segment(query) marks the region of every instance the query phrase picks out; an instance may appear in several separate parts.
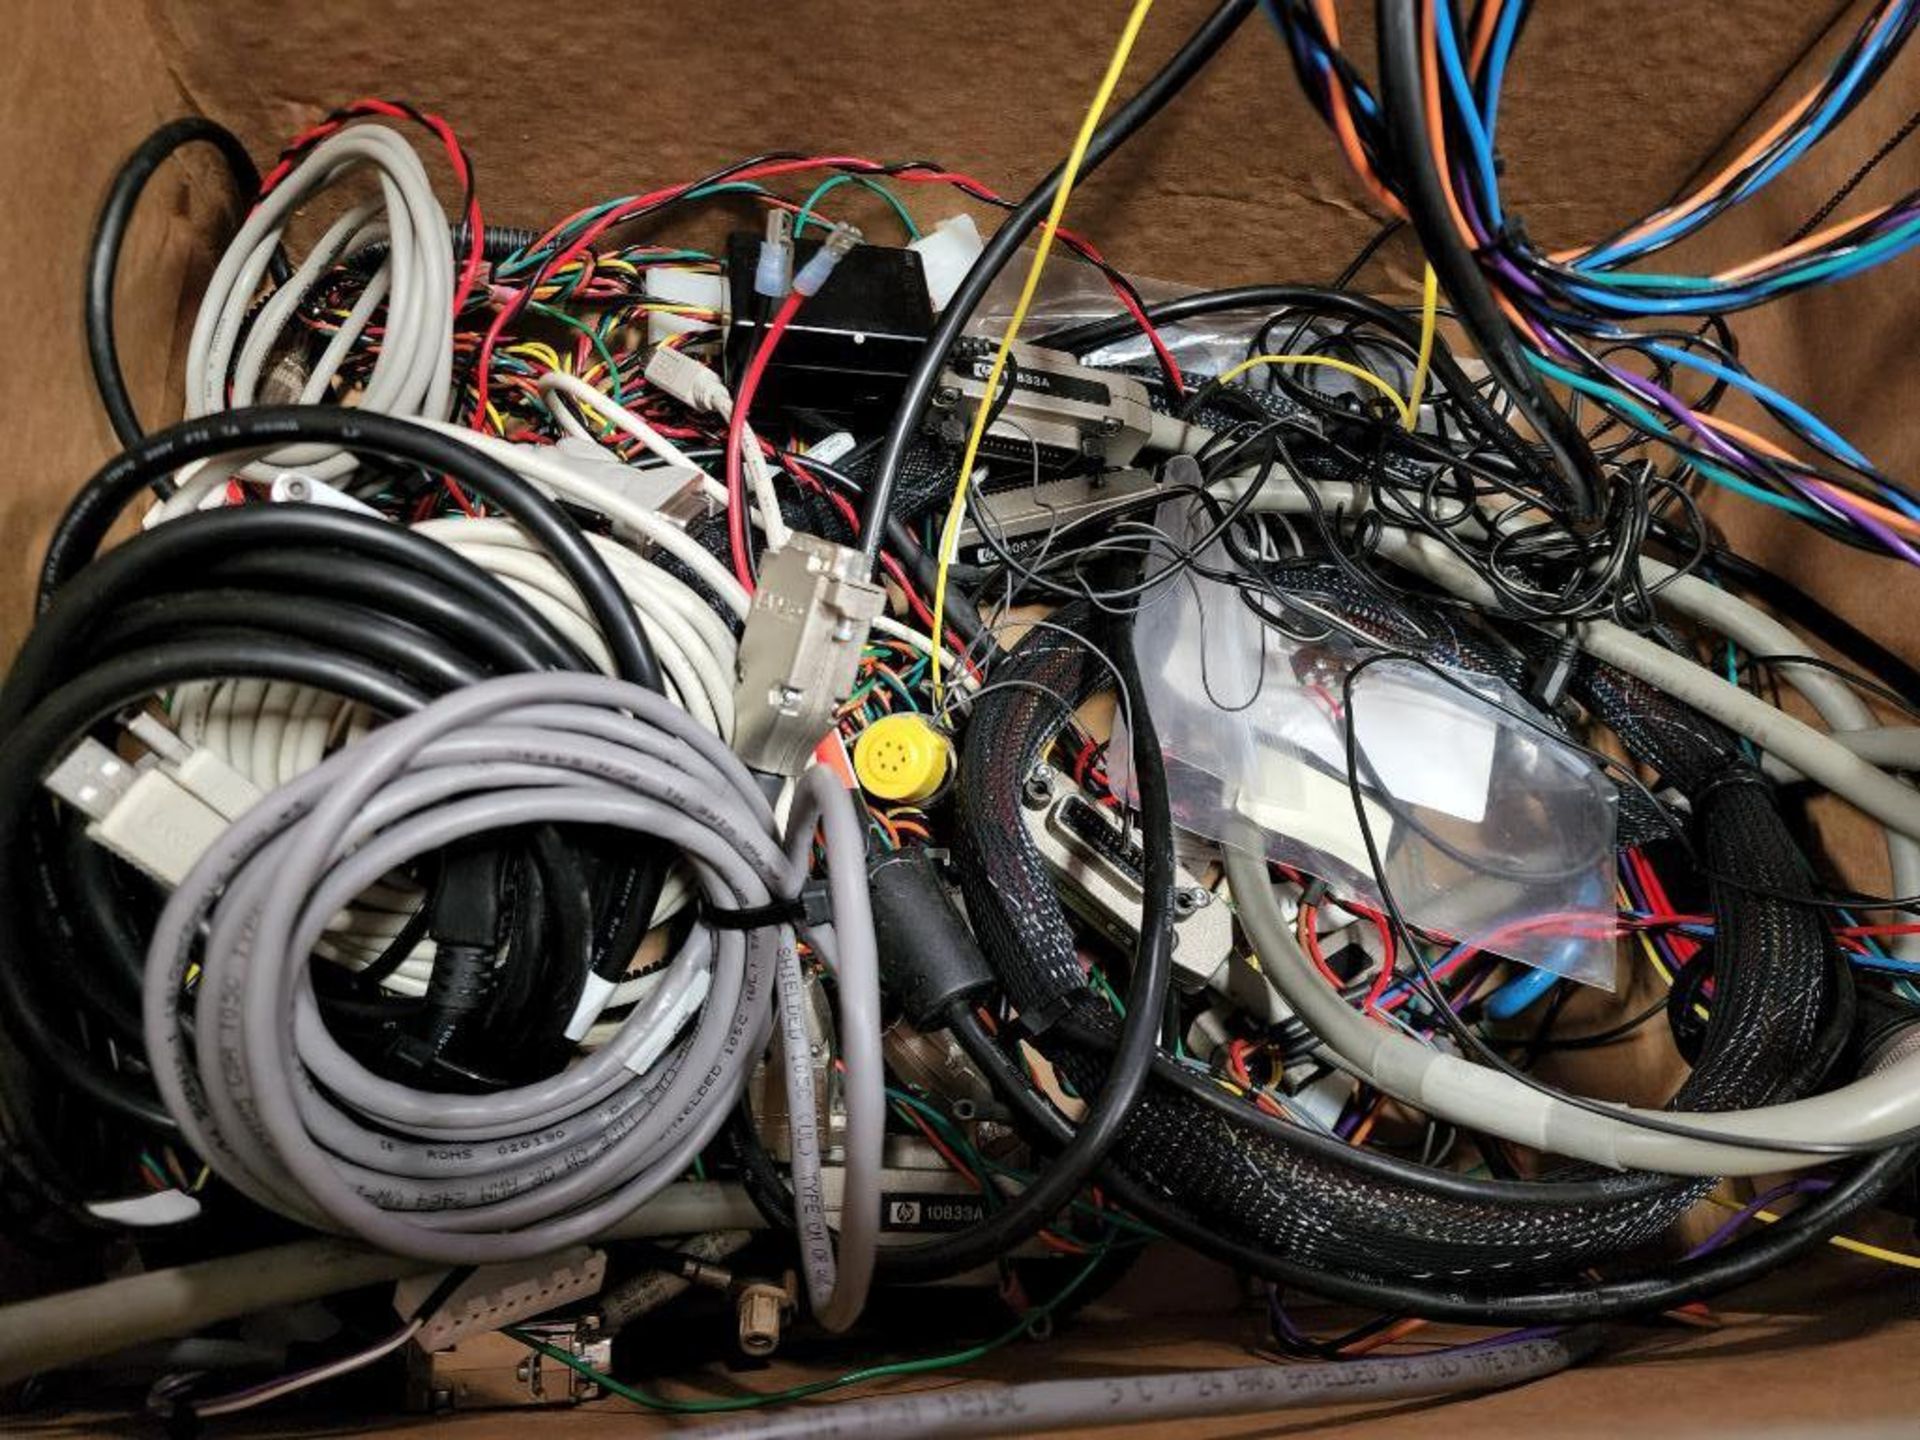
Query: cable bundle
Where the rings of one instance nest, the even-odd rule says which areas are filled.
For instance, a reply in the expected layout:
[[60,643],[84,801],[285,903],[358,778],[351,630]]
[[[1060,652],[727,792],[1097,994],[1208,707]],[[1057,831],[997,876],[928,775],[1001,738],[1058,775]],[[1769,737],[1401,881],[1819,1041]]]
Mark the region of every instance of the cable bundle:
[[[191,418],[278,398],[312,404],[329,396],[349,351],[378,313],[381,321],[378,354],[356,397],[360,407],[387,414],[444,418],[451,408],[455,277],[446,218],[419,157],[397,130],[370,123],[351,126],[322,141],[274,185],[249,215],[213,273],[187,345],[186,414]],[[385,252],[318,360],[265,390],[270,355],[311,291],[337,261],[349,261],[378,242]],[[383,202],[356,204],[334,222],[260,309],[253,313],[253,299],[295,209],[365,166],[379,178]],[[299,468],[320,479],[336,479],[353,469],[351,457],[317,448],[290,447],[271,454],[273,466]]]
[[[1596,243],[1553,252],[1540,247],[1502,197],[1498,135],[1503,87],[1530,0],[1487,0],[1467,8],[1445,0],[1383,0],[1378,8],[1379,84],[1370,87],[1341,48],[1336,8],[1329,0],[1272,0],[1268,7],[1288,44],[1300,81],[1333,130],[1346,157],[1387,211],[1411,221],[1481,352],[1551,454],[1553,482],[1573,523],[1592,526],[1618,503],[1574,415],[1542,382],[1563,386],[1631,435],[1656,439],[1683,467],[1844,540],[1920,564],[1920,511],[1910,490],[1808,410],[1743,367],[1723,316],[1811,286],[1833,283],[1887,262],[1920,243],[1920,212],[1912,195],[1829,225],[1820,213],[1777,249],[1707,275],[1652,271],[1643,264],[1757,194],[1832,132],[1890,66],[1920,19],[1912,0],[1880,0],[1815,85],[1728,164],[1697,188]],[[1729,389],[1740,391],[1817,458],[1804,458],[1714,410]]]
[[[769,808],[743,766],[667,701],[611,679],[513,677],[475,686],[375,734],[285,788],[230,829],[170,900],[155,930],[145,992],[145,1034],[164,1096],[197,1148],[228,1181],[267,1205],[322,1228],[343,1228],[387,1249],[467,1264],[543,1253],[595,1235],[685,1171],[728,1114],[772,1027],[771,990],[799,983],[790,931],[769,923],[746,930],[697,926],[656,987],[603,1048],[549,1081],[465,1100],[388,1083],[360,1066],[327,1033],[305,971],[307,953],[329,915],[376,878],[421,851],[503,828],[550,823],[598,825],[662,837],[691,860],[707,905],[748,911],[795,894],[804,875],[781,845]],[[849,993],[872,981],[871,929],[860,920],[863,868],[843,854],[835,867],[839,964]],[[846,799],[832,784],[812,786],[797,818],[803,864],[815,814]],[[181,996],[191,966],[199,971],[188,1003]],[[829,846],[844,844],[844,828],[829,824]]]
[[[1708,530],[1688,486],[1709,473],[1857,540],[1909,504],[1836,434],[1744,373],[1720,313],[1866,268],[1910,243],[1904,203],[1716,277],[1648,276],[1641,262],[1755,192],[1843,117],[1909,34],[1917,7],[1884,0],[1823,86],[1702,191],[1583,253],[1537,253],[1499,196],[1496,115],[1525,0],[1383,2],[1378,94],[1341,52],[1331,3],[1272,3],[1310,93],[1381,203],[1410,219],[1432,262],[1417,304],[1352,293],[1383,234],[1333,282],[1195,291],[1153,306],[1063,222],[1075,185],[1180,93],[1254,6],[1225,0],[1136,94],[1103,117],[1152,6],[1137,0],[1067,159],[1019,202],[932,162],[773,152],[515,232],[483,225],[466,156],[443,119],[396,102],[356,101],[295,138],[222,261],[193,328],[188,422],[144,438],[112,364],[111,268],[126,210],[170,147],[210,139],[251,189],[237,142],[198,125],[155,136],[104,216],[89,304],[97,370],[127,452],[82,487],[48,547],[35,630],[0,694],[0,1010],[26,1082],[4,1087],[9,1169],[74,1216],[126,1221],[125,1178],[439,1264],[475,1268],[618,1238],[665,1212],[692,1232],[750,1199],[775,1238],[711,1234],[627,1253],[636,1300],[660,1277],[730,1287],[757,1342],[795,1305],[792,1283],[738,1283],[799,1253],[810,1320],[845,1331],[880,1284],[992,1275],[1043,1320],[1118,1274],[1149,1238],[1172,1238],[1267,1282],[1274,1341],[1289,1354],[1348,1360],[1432,1317],[1553,1327],[1692,1302],[1808,1252],[1902,1181],[1920,1145],[1912,1079],[1920,937],[1884,917],[1915,902],[1823,889],[1778,782],[1828,787],[1882,824],[1898,890],[1920,873],[1920,797],[1899,777],[1920,746],[1869,703],[1903,696],[1827,661],[1732,591],[1761,581]],[[1388,880],[1416,809],[1356,754],[1353,681],[1385,659],[1466,691],[1616,781],[1620,828],[1579,899],[1519,923],[1624,948],[1627,1018],[1579,1027],[1575,986],[1404,911]],[[1252,636],[1237,672],[1296,683],[1346,744],[1345,770],[1313,749],[1299,777],[1203,773],[1230,788],[1302,780],[1353,802],[1363,856],[1270,841],[1199,806],[1133,620],[1206,591]],[[864,189],[921,239],[893,183],[945,185],[1009,212],[934,322],[889,423],[783,403],[768,386],[858,236],[839,204]],[[767,212],[751,346],[728,348],[716,256],[621,228],[730,198]],[[1663,1019],[1690,1071],[1661,1109],[1558,1090],[1540,1063],[1559,1048],[1599,1051]],[[999,271],[1037,233],[1026,276],[972,412],[924,417]],[[1119,310],[1016,344],[1057,238],[1111,286]],[[1797,1172],[1681,1260],[1654,1248],[1726,1178]],[[221,1414],[360,1366],[427,1329],[449,1277],[395,1340],[202,1405]],[[301,257],[281,253],[291,212],[356,173],[376,184]],[[1287,1317],[1283,1286],[1379,1310],[1351,1336],[1316,1342]],[[1823,458],[1811,465],[1711,414],[1734,389],[1757,398]],[[452,229],[401,129],[417,123],[441,142],[462,194]],[[1033,510],[1093,502],[1124,454],[1130,500],[1036,527]],[[1912,681],[1841,621],[1798,605],[1867,669]],[[141,488],[161,496],[133,540],[98,552]],[[513,1331],[543,1355],[661,1409],[563,1347]],[[1123,772],[1095,707],[1110,689],[1128,734]],[[1260,713],[1203,675],[1192,705]],[[1771,703],[1774,680],[1811,702],[1817,728]],[[1485,370],[1448,342],[1442,285]],[[916,1236],[920,1183],[953,1200]],[[1523,765],[1508,765],[1502,795],[1539,803]],[[1803,1201],[1764,1232],[1736,1233],[1789,1195]],[[1479,1341],[1512,1358],[1549,1331]]]

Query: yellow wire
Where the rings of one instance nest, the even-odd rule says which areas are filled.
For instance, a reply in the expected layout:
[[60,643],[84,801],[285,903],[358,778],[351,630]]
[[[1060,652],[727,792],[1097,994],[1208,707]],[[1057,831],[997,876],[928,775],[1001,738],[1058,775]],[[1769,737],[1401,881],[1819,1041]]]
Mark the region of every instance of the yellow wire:
[[[1062,169],[1061,182],[1041,232],[1023,286],[994,356],[964,449],[952,502],[940,537],[932,610],[934,617],[943,616],[949,568],[958,543],[971,476],[1010,352],[1035,296],[1052,245],[1098,123],[1112,96],[1154,0],[1136,0],[1105,72]],[[942,703],[943,691],[940,647],[936,643],[930,650],[930,681],[936,708]]]
[[1410,430],[1417,421],[1417,413],[1389,382],[1374,372],[1354,363],[1336,357],[1298,354],[1261,354],[1240,362],[1215,377],[1213,383],[1225,384],[1252,369],[1264,365],[1314,367],[1332,369],[1368,384],[1381,393],[1392,405],[1403,426]]
[[564,371],[564,366],[557,352],[545,342],[537,341],[527,341],[509,348],[507,352],[519,358],[532,360],[547,369],[555,371]]
[[1415,370],[1410,384],[1403,426],[1410,431],[1416,428],[1420,410],[1428,383],[1437,325],[1438,291],[1437,275],[1431,265],[1427,265],[1424,272],[1420,338]]
[[[1838,1248],[1900,1267],[1920,1270],[1920,1256],[1888,1249],[1842,1235],[1828,1236],[1829,1243]],[[1755,1212],[1753,1217],[1769,1224],[1775,1223],[1781,1219],[1780,1215],[1763,1209]],[[1713,1203],[1729,1209],[1740,1209],[1739,1205],[1718,1196],[1712,1196]]]

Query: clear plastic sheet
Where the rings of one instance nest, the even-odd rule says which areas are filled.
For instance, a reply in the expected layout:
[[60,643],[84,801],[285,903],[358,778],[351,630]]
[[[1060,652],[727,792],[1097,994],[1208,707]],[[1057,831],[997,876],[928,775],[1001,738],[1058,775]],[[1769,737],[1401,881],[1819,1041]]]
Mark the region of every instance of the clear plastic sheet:
[[[1176,824],[1228,844],[1258,826],[1269,857],[1324,879],[1337,893],[1378,905],[1382,895],[1365,834],[1369,830],[1389,888],[1409,922],[1580,982],[1613,988],[1615,946],[1612,925],[1616,791],[1594,760],[1556,736],[1526,700],[1496,679],[1450,672],[1444,678],[1411,658],[1365,661],[1368,653],[1339,637],[1299,644],[1260,621],[1233,587],[1188,571],[1152,592],[1134,623],[1148,704],[1166,754]],[[1156,520],[1178,546],[1195,537],[1190,501],[1169,501]],[[1116,738],[1110,760],[1116,785],[1126,786],[1126,743]],[[1217,545],[1201,556],[1206,569],[1224,569],[1233,563]],[[1364,804],[1364,830],[1356,812],[1355,790]]]

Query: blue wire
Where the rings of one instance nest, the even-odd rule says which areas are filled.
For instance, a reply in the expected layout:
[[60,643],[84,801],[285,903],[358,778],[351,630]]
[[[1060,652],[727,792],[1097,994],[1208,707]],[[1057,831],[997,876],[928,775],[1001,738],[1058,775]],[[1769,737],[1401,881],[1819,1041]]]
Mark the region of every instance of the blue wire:
[[[1863,48],[1855,62],[1817,114],[1808,122],[1794,140],[1734,194],[1736,200],[1745,200],[1768,183],[1822,137],[1838,111],[1851,102],[1851,96],[1861,77],[1887,47],[1887,39],[1901,30],[1906,21],[1904,17],[1883,28],[1881,39]],[[1636,239],[1600,249],[1574,262],[1574,267],[1583,270],[1608,267],[1684,236],[1701,227],[1715,212],[1714,207],[1705,207],[1677,218]],[[1911,9],[1911,3],[1900,6],[1902,13]]]
[[1491,1020],[1502,1021],[1512,1019],[1537,1001],[1563,978],[1551,970],[1528,968],[1503,984],[1488,997],[1484,1005],[1484,1012]]
[[1490,228],[1497,233],[1503,225],[1492,144],[1475,104],[1460,52],[1449,0],[1438,0],[1436,8],[1436,36],[1443,71],[1471,143],[1476,167],[1480,174],[1484,203]]
[[[1599,304],[1629,313],[1697,313],[1696,300],[1712,299],[1719,310],[1762,300],[1795,287],[1842,278],[1892,259],[1920,241],[1920,216],[1914,216],[1890,231],[1841,254],[1810,260],[1756,284],[1729,289],[1711,277],[1632,272],[1587,277],[1587,283],[1569,288]],[[1635,295],[1612,295],[1593,287],[1610,285],[1626,291],[1655,290],[1689,291],[1688,297],[1669,300]]]
[[1920,962],[1902,961],[1886,955],[1865,955],[1850,951],[1849,958],[1854,964],[1867,969],[1901,975],[1920,976]]
[[1703,356],[1656,341],[1647,347],[1650,353],[1713,376],[1745,391],[1795,424],[1827,452],[1863,470],[1875,469],[1867,457],[1819,418],[1788,397],[1750,375]]
[[1490,148],[1497,130],[1497,120],[1505,73],[1521,21],[1528,6],[1528,0],[1509,0],[1497,26],[1488,55],[1485,83],[1487,94],[1484,122]]

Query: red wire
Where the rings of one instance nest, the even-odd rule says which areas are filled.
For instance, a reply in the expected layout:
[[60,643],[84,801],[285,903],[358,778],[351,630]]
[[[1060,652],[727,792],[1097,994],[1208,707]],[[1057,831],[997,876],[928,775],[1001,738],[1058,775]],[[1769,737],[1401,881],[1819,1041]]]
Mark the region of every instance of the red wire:
[[748,413],[774,351],[806,297],[798,290],[790,290],[771,319],[748,365],[734,399],[727,433],[725,474],[728,499],[728,535],[735,576],[750,595],[755,588],[750,558],[748,504],[744,479],[743,445]]
[[1299,910],[1299,931],[1309,958],[1324,980],[1337,992],[1342,988],[1342,981],[1329,965],[1320,944],[1317,932],[1318,906],[1302,904]]
[[484,231],[482,217],[468,160],[450,124],[440,115],[397,102],[365,96],[331,112],[326,118],[296,136],[261,182],[260,197],[264,197],[290,173],[302,153],[313,144],[343,128],[349,120],[370,114],[422,124],[441,140],[457,180],[466,196],[465,220],[469,228],[469,244],[451,309],[457,316],[471,294],[483,260]]
[[[637,195],[588,222],[568,245],[545,262],[525,289],[515,291],[495,286],[495,295],[508,296],[482,339],[474,381],[476,392],[474,427],[484,429],[493,351],[505,329],[545,274],[564,266],[608,230],[647,211],[684,197],[700,182],[687,182]],[[984,183],[962,172],[932,168],[895,170],[865,157],[831,155],[770,162],[744,167],[725,176],[728,182],[758,181],[810,170],[826,169],[862,174],[882,174],[909,184],[944,183],[992,203],[1003,199]],[[1141,326],[1177,389],[1184,389],[1184,380],[1162,338],[1124,285],[1107,276],[1120,302]],[[1105,264],[1089,241],[1064,227],[1056,232],[1060,241],[1097,264]],[[578,218],[578,212],[556,223],[527,250],[531,254],[550,244]]]

